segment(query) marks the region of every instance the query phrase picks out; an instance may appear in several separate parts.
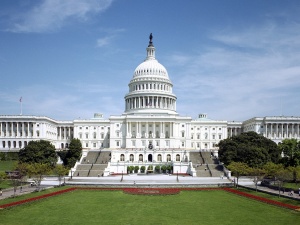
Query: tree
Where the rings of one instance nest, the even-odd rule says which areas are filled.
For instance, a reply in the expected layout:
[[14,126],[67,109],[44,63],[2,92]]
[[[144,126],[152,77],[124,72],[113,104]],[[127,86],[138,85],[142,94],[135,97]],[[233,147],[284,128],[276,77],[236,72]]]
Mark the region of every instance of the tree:
[[42,140],[38,140],[40,141],[30,141],[27,146],[20,150],[19,153],[19,162],[22,163],[33,163],[48,164],[54,167],[57,161],[57,156],[54,145],[53,145],[48,141]]
[[256,188],[256,192],[258,187],[258,182],[263,180],[264,176],[265,176],[266,172],[264,169],[260,168],[250,168],[250,170],[249,171],[252,176],[254,176],[254,178],[253,183],[254,181]]
[[22,188],[23,180],[25,183],[26,177],[26,176],[28,173],[28,168],[27,170],[28,165],[26,163],[22,163],[20,162],[16,165],[15,170],[16,171],[18,171],[18,177]]
[[137,173],[138,173],[139,167],[140,166],[135,166],[134,168],[134,172]]
[[[2,171],[0,171],[0,185],[7,177],[6,173]],[[0,187],[0,189],[1,189],[1,188]]]
[[272,162],[268,162],[263,168],[265,169],[266,173],[267,176],[271,176],[274,180],[274,184],[275,184],[276,176],[277,176],[277,172],[284,169],[283,165],[281,164],[276,164]]
[[58,152],[58,154],[62,160],[64,165],[65,166],[69,168],[70,168],[74,167],[75,163],[80,159],[82,152],[82,145],[79,139],[72,139],[69,146],[69,149],[65,151],[62,151]]
[[295,167],[289,166],[288,168],[287,166],[287,170],[289,170],[292,174],[292,178],[293,182],[297,183],[300,179],[300,166]]
[[59,186],[61,185],[61,181],[62,177],[68,173],[69,169],[65,167],[62,165],[56,165],[55,169],[54,167],[54,172],[57,176],[58,174]]
[[228,138],[223,140],[219,142],[218,147],[219,145],[219,155],[220,161],[224,163],[226,167],[232,162],[242,162],[246,164],[251,167],[262,167],[265,163],[269,162],[273,162],[277,163],[279,161],[281,152],[276,143],[267,138],[260,135],[255,132],[247,132],[239,135]]
[[158,174],[160,171],[160,166],[158,165],[155,166],[155,170]]
[[162,165],[161,168],[161,169],[163,172],[164,174],[166,172],[167,168],[167,166],[166,165]]
[[238,162],[231,162],[228,166],[228,168],[233,174],[237,178],[236,187],[238,187],[238,181],[240,177],[240,176],[249,174],[250,173],[250,169],[248,165],[246,163]]
[[51,172],[52,168],[49,164],[43,163],[30,163],[32,164],[28,164],[27,167],[28,174],[33,180],[36,184],[37,188],[37,190],[39,190],[41,182],[43,178],[43,176],[49,174]]
[[279,148],[284,155],[283,159],[282,160],[283,163],[286,167],[291,166],[299,166],[300,164],[300,141],[298,141],[295,139],[285,139],[281,142],[283,143],[279,143]]
[[287,169],[283,168],[280,168],[280,169],[276,171],[276,175],[278,187],[278,191],[279,191],[278,195],[280,198],[280,192],[284,184],[284,182],[292,180],[293,175],[291,171]]

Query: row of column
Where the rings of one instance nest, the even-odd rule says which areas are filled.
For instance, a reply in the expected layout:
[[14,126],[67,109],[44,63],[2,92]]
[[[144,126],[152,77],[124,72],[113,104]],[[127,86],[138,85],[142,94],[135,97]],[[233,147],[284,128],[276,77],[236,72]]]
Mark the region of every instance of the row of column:
[[[173,137],[173,129],[174,123],[172,122],[159,122],[159,127],[156,131],[156,126],[157,122],[143,122],[143,123],[145,126],[145,130],[142,131],[142,122],[127,122],[127,137],[131,137],[133,138],[137,137],[148,138],[156,138],[156,132],[159,131],[159,137],[157,137],[158,138],[162,136],[162,137],[167,138]],[[169,128],[170,129],[166,130],[166,124],[168,124]],[[133,128],[133,123],[135,127],[135,129],[133,129]],[[151,136],[151,135],[149,135],[151,131],[152,137]],[[150,128],[150,124],[152,128],[151,130]]]
[[133,154],[132,153],[120,154],[119,161],[122,162],[126,161],[133,162],[141,161],[142,162],[146,160],[148,161],[148,158],[150,154],[151,156],[152,160],[148,162],[151,162],[155,161],[158,162],[168,162],[173,160],[175,161],[179,161],[184,158],[187,157],[183,152],[179,154],[178,152],[174,153],[158,153],[152,154],[150,153],[142,154],[138,152],[137,152]]
[[72,132],[71,134],[71,127],[57,127],[57,138],[60,139],[68,139],[72,138],[73,134]]
[[300,137],[300,124],[293,124],[275,123],[266,123],[265,128],[265,133],[267,137],[274,138],[293,138]]
[[34,124],[31,122],[1,122],[0,125],[0,136],[3,137],[32,137],[34,134]]
[[236,136],[240,134],[241,134],[241,128],[237,127],[239,128],[235,127],[232,127],[234,128],[227,128],[227,133],[228,137]]
[[145,108],[154,108],[167,109],[176,110],[176,100],[173,98],[164,97],[154,96],[143,96],[141,97],[134,97],[126,99],[126,110],[132,109]]
[[15,149],[22,148],[26,147],[28,142],[26,141],[2,141],[1,140],[0,145],[1,150],[2,148],[7,149]]
[[130,91],[133,92],[131,91],[147,90],[156,90],[169,91],[170,89],[168,85],[166,84],[152,83],[148,84],[150,83],[146,83],[144,84],[137,84],[131,85]]

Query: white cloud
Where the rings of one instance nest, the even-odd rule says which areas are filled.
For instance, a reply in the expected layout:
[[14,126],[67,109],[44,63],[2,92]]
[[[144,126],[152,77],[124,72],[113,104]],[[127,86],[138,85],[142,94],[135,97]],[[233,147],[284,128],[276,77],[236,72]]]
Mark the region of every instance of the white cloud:
[[113,0],[43,0],[43,2],[30,10],[24,14],[21,14],[17,19],[12,28],[8,29],[8,31],[17,32],[23,32],[27,33],[32,32],[38,32],[36,33],[53,31],[58,29],[65,25],[70,19],[74,19],[83,21],[87,19],[89,15],[101,12],[107,9],[111,4]]
[[[190,58],[189,64],[186,64],[185,71],[175,76],[177,79],[174,83],[181,84],[175,86],[174,89],[178,97],[178,111],[188,115],[191,112],[207,112],[211,115],[218,118],[232,120],[244,120],[255,116],[280,115],[280,100],[283,104],[284,114],[293,115],[300,112],[299,104],[300,88],[300,33],[299,24],[294,23],[288,26],[280,26],[276,24],[272,26],[269,24],[259,27],[253,27],[243,31],[237,31],[229,30],[220,34],[216,33],[212,35],[212,39],[218,42],[218,47],[210,47],[198,54],[187,57],[184,53],[182,58]],[[293,107],[289,107],[285,102],[293,103]],[[180,58],[177,53],[174,58]],[[192,99],[195,104],[190,104]]]
[[103,47],[109,44],[112,39],[112,37],[105,37],[97,39],[97,47]]
[[118,34],[125,31],[125,29],[107,29],[103,30],[103,31],[108,34],[107,36],[99,38],[100,39],[97,39],[96,43],[96,47],[100,47],[100,48],[108,45],[116,38]]

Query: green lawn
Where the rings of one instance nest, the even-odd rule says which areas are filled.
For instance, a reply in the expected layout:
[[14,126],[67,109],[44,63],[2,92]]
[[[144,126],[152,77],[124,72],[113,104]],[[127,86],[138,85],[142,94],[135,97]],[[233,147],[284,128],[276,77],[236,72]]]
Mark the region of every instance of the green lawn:
[[274,225],[291,224],[296,225],[300,224],[300,212],[285,209],[269,205],[242,197],[223,191],[182,191],[179,195],[159,196],[145,196],[124,194],[122,191],[90,191],[78,190],[73,192],[64,194],[13,208],[2,210],[0,213],[0,224],[7,225],[46,224],[61,224],[65,225],[70,224],[74,225],[79,224],[147,224],[173,224],[191,224],[210,225],[214,224],[231,225],[239,224]]
[[3,172],[8,171],[9,171],[13,170],[14,166],[17,162],[18,161],[13,160],[10,160],[6,161],[0,161],[0,172],[3,171]]

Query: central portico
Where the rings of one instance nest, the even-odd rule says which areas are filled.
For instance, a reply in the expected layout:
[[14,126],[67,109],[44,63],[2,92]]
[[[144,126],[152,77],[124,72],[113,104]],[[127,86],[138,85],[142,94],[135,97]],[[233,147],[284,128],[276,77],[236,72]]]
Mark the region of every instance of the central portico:
[[[198,118],[193,120],[190,116],[180,116],[176,110],[176,102],[177,98],[173,91],[173,86],[166,68],[156,60],[156,50],[153,43],[153,37],[151,33],[149,43],[146,49],[146,57],[144,61],[137,66],[128,85],[128,93],[124,96],[125,104],[125,108],[123,114],[116,116],[110,116],[107,121],[97,117],[90,121],[94,124],[98,122],[101,132],[108,130],[106,137],[107,142],[103,141],[101,151],[96,149],[97,143],[92,143],[83,141],[87,148],[91,144],[96,147],[88,150],[81,160],[93,162],[92,168],[86,165],[86,169],[77,169],[79,177],[87,171],[89,176],[97,172],[97,164],[108,161],[106,168],[103,173],[104,176],[127,173],[129,167],[135,167],[139,168],[137,173],[152,172],[157,168],[164,166],[168,166],[170,172],[181,174],[189,174],[196,177],[196,169],[195,164],[204,164],[204,159],[199,152],[206,152],[209,159],[211,155],[217,156],[217,142],[227,136],[227,121],[216,121],[208,119],[206,114],[200,114]],[[79,137],[88,135],[84,130],[94,129],[93,137],[97,137],[97,126],[91,127],[86,125],[87,121],[78,121],[75,127],[75,131],[79,130]],[[104,156],[106,153],[111,155],[108,160]],[[207,174],[205,166],[201,169]],[[95,154],[94,158],[88,156]]]
[[[171,149],[185,148],[191,144],[186,142],[186,137],[192,117],[180,117],[176,111],[176,97],[173,91],[173,85],[166,69],[155,57],[155,48],[152,41],[153,37],[150,33],[150,40],[146,52],[146,58],[135,70],[132,78],[129,84],[129,91],[125,96],[125,112],[120,116],[110,116],[111,126],[111,148],[132,149]],[[184,123],[184,126],[179,125]]]

